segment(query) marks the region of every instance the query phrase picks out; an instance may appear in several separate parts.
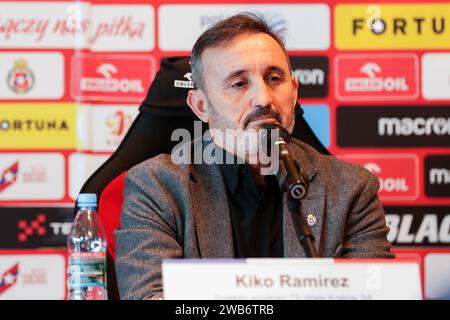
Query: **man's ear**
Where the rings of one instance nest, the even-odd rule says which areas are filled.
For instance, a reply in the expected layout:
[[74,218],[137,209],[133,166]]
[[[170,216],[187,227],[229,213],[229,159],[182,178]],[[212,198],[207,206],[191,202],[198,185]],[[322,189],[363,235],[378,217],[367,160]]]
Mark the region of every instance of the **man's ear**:
[[293,86],[293,90],[292,94],[294,106],[296,105],[298,97],[298,89],[299,85],[298,80],[293,74],[291,77],[291,79]]
[[197,116],[199,119],[206,123],[207,123],[209,118],[208,111],[208,104],[205,102],[207,101],[206,96],[202,90],[201,89],[198,89],[194,90],[190,90],[188,93],[187,99],[187,103],[192,110]]

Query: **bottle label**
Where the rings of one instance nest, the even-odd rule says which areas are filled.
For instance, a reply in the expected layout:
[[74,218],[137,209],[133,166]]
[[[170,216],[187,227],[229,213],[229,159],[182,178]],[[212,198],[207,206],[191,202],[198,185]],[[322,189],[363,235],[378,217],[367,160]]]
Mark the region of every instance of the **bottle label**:
[[106,294],[106,253],[73,253],[69,255],[68,278],[68,284],[69,290],[77,290],[82,289],[90,295],[94,295],[85,297],[87,299],[99,299]]

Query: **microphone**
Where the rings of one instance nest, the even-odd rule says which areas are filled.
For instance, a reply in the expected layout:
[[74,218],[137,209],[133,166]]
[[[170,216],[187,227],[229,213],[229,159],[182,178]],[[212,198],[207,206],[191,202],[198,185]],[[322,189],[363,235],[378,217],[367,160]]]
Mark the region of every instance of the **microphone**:
[[[278,133],[276,141],[270,141],[269,149],[274,146],[278,147],[280,160],[282,160],[282,164],[280,167],[280,174],[281,178],[280,183],[284,185],[292,198],[298,200],[302,199],[306,194],[308,185],[302,175],[300,167],[295,159],[293,159],[289,145],[293,142],[289,134],[285,128],[278,124],[270,125],[270,129],[278,129]],[[272,138],[272,134],[270,134],[270,139]]]
[[278,147],[280,160],[282,160],[282,166],[281,163],[278,175],[277,173],[278,178],[285,176],[283,179],[279,180],[279,184],[284,184],[289,196],[288,206],[294,219],[298,223],[294,223],[294,227],[307,256],[315,259],[318,255],[314,245],[315,240],[311,229],[300,209],[301,199],[306,195],[308,186],[307,182],[302,176],[300,167],[297,161],[293,159],[289,145],[293,142],[288,132],[279,124],[274,124],[265,129],[278,129],[279,134],[276,139],[272,142],[272,131],[268,137],[270,140],[269,148],[270,152],[273,146]]

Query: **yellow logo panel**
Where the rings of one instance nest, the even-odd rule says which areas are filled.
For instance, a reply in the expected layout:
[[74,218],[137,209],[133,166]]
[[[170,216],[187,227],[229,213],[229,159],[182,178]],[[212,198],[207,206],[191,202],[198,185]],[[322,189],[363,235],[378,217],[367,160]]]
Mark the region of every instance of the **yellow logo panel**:
[[370,4],[340,4],[335,7],[335,46],[340,49],[450,49],[450,4],[442,3],[431,3],[429,4],[382,4],[378,5]]
[[76,146],[76,104],[71,103],[0,103],[0,149],[74,149]]

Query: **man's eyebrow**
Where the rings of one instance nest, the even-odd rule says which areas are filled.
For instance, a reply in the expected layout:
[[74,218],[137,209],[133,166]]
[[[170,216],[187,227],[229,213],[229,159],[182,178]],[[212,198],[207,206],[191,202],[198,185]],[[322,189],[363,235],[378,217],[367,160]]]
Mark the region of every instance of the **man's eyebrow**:
[[225,83],[226,83],[237,77],[238,77],[247,72],[246,70],[242,69],[240,70],[238,70],[231,73],[227,76],[225,77],[224,82]]
[[286,75],[286,74],[285,70],[278,66],[274,65],[267,67],[267,72],[275,72],[273,71],[280,73],[282,75]]
[[[223,82],[226,83],[237,77],[241,76],[243,74],[247,73],[247,70],[243,69],[241,69],[231,73],[227,76],[225,77]],[[268,66],[265,73],[276,72],[282,75],[283,76],[287,75],[286,74],[285,70],[280,67],[275,65],[270,65],[272,66]]]

